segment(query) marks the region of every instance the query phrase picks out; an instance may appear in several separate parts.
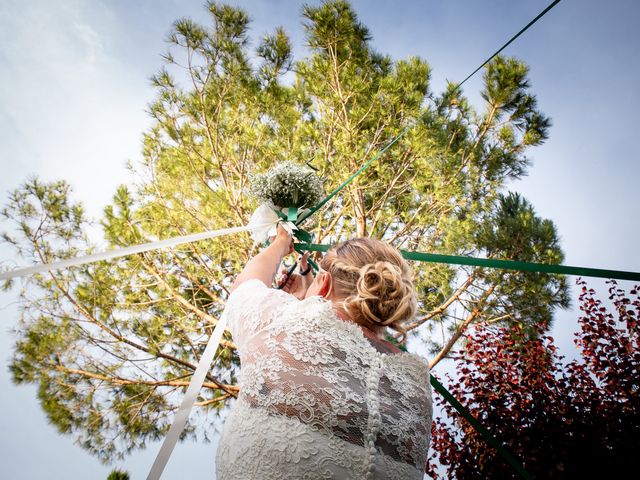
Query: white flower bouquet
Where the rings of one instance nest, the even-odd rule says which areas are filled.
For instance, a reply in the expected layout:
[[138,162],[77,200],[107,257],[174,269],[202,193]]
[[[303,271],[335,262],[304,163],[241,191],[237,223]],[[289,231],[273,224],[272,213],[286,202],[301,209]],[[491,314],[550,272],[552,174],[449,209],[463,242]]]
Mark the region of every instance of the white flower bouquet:
[[278,164],[266,173],[253,176],[250,193],[262,202],[269,202],[279,208],[285,208],[294,207],[300,209],[311,207],[319,202],[324,196],[322,181],[312,169],[289,162],[283,162]]
[[268,226],[253,230],[252,237],[256,243],[262,243],[271,236],[276,236],[278,221],[292,234],[298,229],[294,222],[298,216],[306,214],[306,209],[315,205],[325,196],[322,181],[311,168],[288,162],[281,162],[266,173],[252,176],[251,181],[250,194],[262,202],[251,218],[249,224],[256,226],[267,224]]

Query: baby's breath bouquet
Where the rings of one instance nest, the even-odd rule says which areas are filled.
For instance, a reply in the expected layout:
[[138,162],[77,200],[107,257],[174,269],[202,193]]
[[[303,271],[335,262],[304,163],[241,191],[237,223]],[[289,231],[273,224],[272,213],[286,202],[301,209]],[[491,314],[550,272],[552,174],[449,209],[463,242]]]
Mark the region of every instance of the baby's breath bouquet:
[[294,207],[300,209],[313,206],[323,198],[324,192],[322,182],[312,169],[289,162],[283,162],[278,164],[266,173],[253,176],[251,184],[251,192],[260,202],[269,202],[279,208],[285,208]]
[[318,203],[324,196],[322,181],[312,169],[290,162],[281,162],[265,173],[252,176],[251,181],[250,194],[259,200],[261,204],[251,217],[250,224],[255,226],[267,224],[274,225],[253,230],[252,237],[256,243],[262,243],[270,236],[274,236],[277,230],[276,225],[279,220],[287,220],[281,223],[292,235],[298,227],[293,223],[299,215],[304,215],[308,208]]

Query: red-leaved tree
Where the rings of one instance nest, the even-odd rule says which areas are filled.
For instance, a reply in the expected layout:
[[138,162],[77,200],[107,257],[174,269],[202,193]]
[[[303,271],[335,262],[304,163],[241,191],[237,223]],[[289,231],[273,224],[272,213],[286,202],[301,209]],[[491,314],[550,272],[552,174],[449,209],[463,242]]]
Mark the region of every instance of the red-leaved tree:
[[[640,286],[636,286],[627,293],[614,281],[608,281],[611,307],[605,306],[583,280],[579,280],[581,316],[575,342],[582,357],[567,364],[563,363],[551,337],[544,336],[542,326],[538,337],[522,341],[524,332],[517,328],[492,328],[476,329],[456,359],[456,370],[460,380],[449,389],[488,430],[522,461],[525,469],[536,478],[554,479],[625,478],[632,472],[640,472],[640,334],[638,328],[640,312]],[[438,479],[436,461],[447,471],[446,478],[467,479],[511,479],[519,476],[480,435],[447,404],[439,396],[437,401],[443,404],[446,417],[434,419],[431,459],[426,472]]]

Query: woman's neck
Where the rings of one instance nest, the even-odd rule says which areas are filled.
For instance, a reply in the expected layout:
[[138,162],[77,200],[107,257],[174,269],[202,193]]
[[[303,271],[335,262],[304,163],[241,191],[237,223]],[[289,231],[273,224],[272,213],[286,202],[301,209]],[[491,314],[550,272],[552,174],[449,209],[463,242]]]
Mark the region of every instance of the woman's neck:
[[371,329],[354,319],[342,308],[333,301],[332,300],[332,304],[338,318],[345,321],[356,324],[363,330],[364,334],[370,338],[380,339],[384,339],[383,333],[383,329],[381,327],[377,332]]

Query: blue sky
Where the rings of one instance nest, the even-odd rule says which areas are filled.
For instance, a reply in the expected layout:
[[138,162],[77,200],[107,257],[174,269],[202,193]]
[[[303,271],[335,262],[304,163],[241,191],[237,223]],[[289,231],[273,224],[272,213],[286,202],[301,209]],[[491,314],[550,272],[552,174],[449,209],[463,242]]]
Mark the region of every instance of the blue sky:
[[[118,184],[130,181],[124,164],[140,160],[141,134],[150,123],[145,108],[154,95],[147,78],[160,67],[166,33],[175,19],[187,16],[206,24],[207,17],[202,0],[106,1],[82,0],[1,0],[0,5],[0,126],[0,198],[33,173],[47,180],[64,178],[74,186],[74,197],[84,203],[90,215],[98,217]],[[554,120],[549,142],[529,152],[533,163],[528,176],[508,187],[527,196],[541,216],[552,219],[558,227],[566,255],[565,264],[640,271],[640,257],[634,247],[640,234],[636,189],[640,179],[636,119],[640,106],[640,60],[637,28],[640,18],[640,4],[632,1],[564,0],[505,52],[529,63],[531,83],[542,110]],[[361,1],[352,2],[362,21],[370,28],[376,49],[399,59],[418,54],[432,65],[432,89],[440,91],[447,80],[460,81],[550,2],[535,0],[457,1],[445,0],[399,2]],[[11,293],[0,295],[0,412],[0,448],[4,478],[27,479],[44,477],[73,479],[106,478],[109,470],[47,424],[31,387],[15,387],[10,383],[7,370],[12,341],[9,330],[16,325],[17,314]],[[282,25],[291,36],[297,56],[305,53],[299,17],[302,1],[230,1],[247,9],[254,20],[252,34],[255,38]],[[199,445],[179,444],[163,478],[177,478],[185,474],[213,478],[215,444]],[[553,334],[566,355],[573,355],[572,338],[578,311],[558,312]],[[146,452],[135,453],[121,464],[135,478],[144,478],[158,447],[152,444]],[[480,74],[465,84],[465,93],[479,105]],[[5,247],[0,245],[0,261],[12,266],[16,261]],[[592,281],[601,290],[604,282]]]

